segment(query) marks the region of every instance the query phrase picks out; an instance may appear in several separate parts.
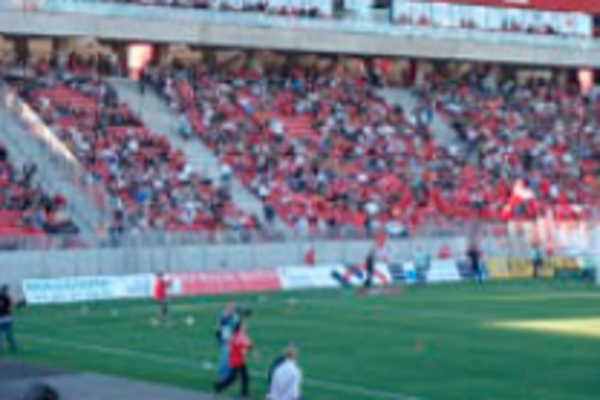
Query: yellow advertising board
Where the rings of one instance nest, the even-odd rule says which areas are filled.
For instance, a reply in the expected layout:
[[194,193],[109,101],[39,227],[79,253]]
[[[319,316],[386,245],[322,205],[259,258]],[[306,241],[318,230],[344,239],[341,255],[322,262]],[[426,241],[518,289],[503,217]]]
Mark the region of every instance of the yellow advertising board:
[[[530,278],[534,276],[534,268],[531,260],[523,258],[515,259],[511,259],[500,257],[492,257],[487,260],[487,265],[489,276],[493,279],[515,279]],[[572,258],[558,257],[553,257],[544,260],[544,264],[542,268],[539,272],[540,277],[550,278],[554,277],[557,271],[572,271],[574,272],[582,270],[576,259]]]

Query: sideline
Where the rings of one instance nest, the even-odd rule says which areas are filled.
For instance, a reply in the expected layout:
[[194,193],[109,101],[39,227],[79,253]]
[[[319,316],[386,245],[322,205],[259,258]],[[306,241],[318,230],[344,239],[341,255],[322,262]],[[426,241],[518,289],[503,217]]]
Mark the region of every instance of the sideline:
[[[138,360],[144,360],[160,364],[175,366],[199,370],[207,372],[214,370],[214,366],[210,363],[206,362],[202,363],[197,363],[176,357],[151,354],[124,349],[103,346],[91,344],[79,344],[67,342],[26,334],[23,334],[22,337],[29,341],[40,344],[82,351],[91,352],[107,355],[121,356]],[[309,377],[305,376],[304,381],[307,386],[324,389],[340,393],[360,395],[371,400],[374,398],[392,400],[434,400],[432,399],[413,396],[404,394],[388,392],[360,386]],[[252,371],[253,376],[266,381],[266,374],[261,371]]]

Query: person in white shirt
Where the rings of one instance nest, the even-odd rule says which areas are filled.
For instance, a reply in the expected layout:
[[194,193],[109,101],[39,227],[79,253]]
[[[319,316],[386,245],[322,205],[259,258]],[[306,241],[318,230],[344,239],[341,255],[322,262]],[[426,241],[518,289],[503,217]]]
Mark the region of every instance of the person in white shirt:
[[272,374],[272,378],[270,384],[270,389],[268,397],[269,400],[302,400],[301,392],[302,378],[302,372],[298,365],[298,357],[299,351],[297,345],[289,344],[285,351],[285,357],[275,368]]

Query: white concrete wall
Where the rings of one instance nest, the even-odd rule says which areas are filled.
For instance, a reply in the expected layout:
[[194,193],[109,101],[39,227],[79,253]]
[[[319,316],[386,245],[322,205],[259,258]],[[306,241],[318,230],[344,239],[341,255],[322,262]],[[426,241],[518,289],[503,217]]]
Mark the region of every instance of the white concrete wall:
[[[298,243],[249,244],[230,245],[210,245],[138,248],[133,247],[114,249],[109,248],[101,249],[37,251],[10,251],[0,252],[0,283],[8,283],[18,290],[22,279],[113,274],[114,275],[142,272],[149,272],[174,270],[185,271],[207,269],[244,269],[267,268],[301,264],[311,243]],[[330,241],[314,243],[318,263],[345,262],[360,262],[364,260],[368,251],[373,247],[373,242],[365,241]],[[464,254],[468,242],[461,238],[448,239],[412,240],[399,240],[390,242],[388,253],[394,261],[410,259],[417,248],[435,255],[443,245],[449,245],[458,253]]]

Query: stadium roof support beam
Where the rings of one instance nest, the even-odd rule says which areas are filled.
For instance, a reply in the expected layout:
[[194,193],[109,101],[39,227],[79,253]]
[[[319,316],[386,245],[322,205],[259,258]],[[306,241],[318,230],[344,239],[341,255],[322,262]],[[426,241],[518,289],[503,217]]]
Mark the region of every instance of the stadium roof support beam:
[[144,41],[156,43],[182,43],[209,46],[325,53],[412,57],[419,58],[484,61],[500,63],[523,64],[533,66],[581,67],[600,68],[600,41],[590,39],[547,41],[543,37],[538,44],[534,38],[526,41],[516,40],[499,41],[497,36],[493,39],[488,39],[486,34],[457,38],[438,35],[421,35],[408,32],[404,34],[387,34],[383,32],[347,31],[332,29],[301,29],[297,27],[277,27],[277,34],[273,34],[274,28],[242,25],[221,22],[215,23],[166,19],[161,20],[128,16],[81,14],[54,12],[26,12],[4,9],[0,14],[0,33],[14,35],[33,35],[57,37],[68,37],[79,36],[121,41]]

